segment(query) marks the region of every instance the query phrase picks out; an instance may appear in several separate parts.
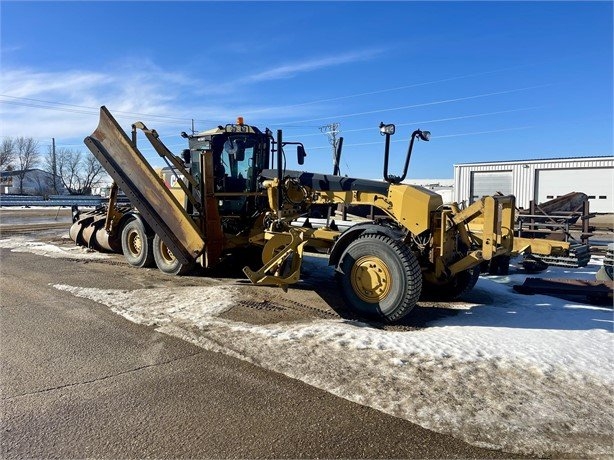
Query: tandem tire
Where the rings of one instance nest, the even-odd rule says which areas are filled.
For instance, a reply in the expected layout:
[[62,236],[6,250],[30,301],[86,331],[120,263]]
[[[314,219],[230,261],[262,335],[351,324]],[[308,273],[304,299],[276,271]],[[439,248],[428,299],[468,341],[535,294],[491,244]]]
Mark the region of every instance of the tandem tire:
[[178,261],[161,238],[156,234],[153,239],[153,257],[158,268],[165,274],[179,276],[186,274],[191,271],[195,264],[183,264]]
[[420,296],[422,285],[421,269],[415,256],[405,244],[382,234],[364,234],[349,244],[343,253],[337,266],[336,278],[345,301],[352,310],[363,317],[381,319],[388,322],[398,321],[410,312],[416,304]]
[[479,278],[480,274],[480,266],[478,265],[470,269],[461,272],[457,274],[448,281],[443,283],[431,283],[427,281],[423,281],[423,289],[422,298],[430,300],[450,301],[458,298],[465,293],[473,289]]
[[152,248],[152,237],[148,235],[141,220],[134,218],[124,225],[121,235],[121,245],[123,254],[128,263],[133,266],[141,268],[146,267],[153,267],[155,264]]

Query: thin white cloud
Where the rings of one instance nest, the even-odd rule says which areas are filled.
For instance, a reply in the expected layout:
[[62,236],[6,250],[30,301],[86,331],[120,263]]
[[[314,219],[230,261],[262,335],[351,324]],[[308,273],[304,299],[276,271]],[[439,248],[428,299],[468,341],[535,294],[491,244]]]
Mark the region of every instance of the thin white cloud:
[[56,138],[68,143],[78,142],[96,126],[99,106],[106,105],[126,129],[138,119],[159,132],[174,133],[189,129],[193,118],[196,130],[205,129],[220,123],[230,122],[240,115],[249,117],[250,123],[262,125],[278,120],[298,116],[317,116],[322,104],[315,104],[307,110],[303,107],[274,108],[266,99],[263,104],[249,88],[255,84],[278,79],[291,78],[300,74],[371,59],[381,54],[384,50],[372,48],[282,64],[233,81],[226,80],[222,82],[208,81],[181,71],[163,69],[150,60],[137,58],[117,61],[103,68],[94,70],[41,71],[35,68],[4,68],[0,76],[0,136],[25,136],[40,139]]
[[281,79],[293,77],[301,73],[310,72],[321,69],[349,63],[368,60],[380,54],[383,50],[373,49],[368,49],[359,51],[345,53],[340,55],[328,56],[297,62],[281,65],[268,70],[257,73],[240,80],[244,82],[257,82]]
[[[11,69],[3,71],[0,77],[0,84],[4,97],[0,97],[0,113],[1,135],[9,136],[56,137],[81,137],[86,134],[97,117],[99,106],[105,105],[119,112],[136,112],[158,114],[177,113],[177,100],[181,92],[181,88],[189,84],[190,80],[179,74],[163,72],[150,67],[141,69],[117,68],[112,72],[71,71],[61,72],[41,72],[34,69]],[[137,120],[131,116],[131,122]]]
[[29,69],[21,69],[17,70],[4,70],[0,76],[0,80],[2,84],[2,93],[17,97],[34,97],[44,94],[48,94],[57,92],[66,95],[76,89],[81,91],[93,88],[110,82],[111,78],[100,73],[79,71],[58,72],[39,72]]
[[[74,70],[52,72],[31,68],[20,68],[4,69],[0,76],[0,136],[16,137],[21,136],[32,137],[44,143],[54,137],[58,144],[80,144],[82,139],[93,131],[97,123],[99,106],[106,105],[126,130],[136,121],[143,121],[149,128],[154,128],[170,142],[182,131],[189,131],[193,118],[197,130],[207,129],[217,124],[231,122],[238,116],[250,113],[268,113],[269,106],[251,98],[236,100],[233,94],[199,94],[205,83],[187,74],[176,71],[169,72],[147,61],[114,63],[112,68],[94,71]],[[277,111],[270,118],[286,118],[296,116],[296,108]],[[259,125],[263,121],[250,117],[250,123]],[[152,153],[152,161],[158,161],[157,155]],[[145,155],[149,153],[144,145]]]
[[18,52],[22,50],[24,46],[20,45],[8,45],[4,43],[0,45],[0,53],[4,58],[4,55]]

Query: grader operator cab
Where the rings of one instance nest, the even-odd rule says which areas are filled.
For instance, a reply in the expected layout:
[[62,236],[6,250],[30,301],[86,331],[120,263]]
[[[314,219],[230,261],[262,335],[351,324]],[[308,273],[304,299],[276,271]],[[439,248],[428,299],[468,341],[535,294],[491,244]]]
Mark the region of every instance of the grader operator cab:
[[[176,275],[187,273],[196,263],[206,268],[218,265],[228,254],[256,249],[261,253],[262,266],[257,271],[246,266],[243,271],[253,283],[285,287],[300,280],[304,248],[314,248],[328,255],[346,304],[359,315],[393,322],[406,316],[425,292],[434,297],[453,298],[473,287],[479,274],[479,264],[500,255],[508,255],[513,246],[514,196],[485,197],[462,211],[457,205],[444,206],[439,195],[424,188],[403,184],[415,140],[428,140],[429,132],[417,130],[412,134],[402,176],[388,174],[389,142],[395,126],[380,124],[380,131],[385,137],[384,182],[285,169],[284,147],[296,146],[298,163],[302,164],[306,153],[301,143],[283,141],[281,129],[275,134],[239,122],[191,135],[182,133],[189,143],[181,158],[173,155],[159,139],[158,134],[139,122],[132,125],[132,136],[128,137],[106,108],[101,107],[99,127],[84,142],[115,181],[108,205],[93,212],[76,214],[70,234],[75,243],[99,250],[122,252],[130,264],[140,267],[157,265],[164,273]],[[373,206],[387,217],[357,223],[342,232],[331,217],[316,223],[305,217],[312,206],[337,204]],[[182,192],[180,200],[171,192],[137,148],[137,130],[142,131],[155,149],[175,171]],[[118,187],[129,197],[132,206],[119,206],[115,199]],[[479,222],[479,231],[470,230],[470,222]]]

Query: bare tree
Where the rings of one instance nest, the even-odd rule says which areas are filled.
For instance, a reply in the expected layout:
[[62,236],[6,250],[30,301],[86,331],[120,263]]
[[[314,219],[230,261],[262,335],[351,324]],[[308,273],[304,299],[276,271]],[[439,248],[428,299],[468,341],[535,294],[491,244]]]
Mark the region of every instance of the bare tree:
[[43,161],[43,169],[51,175],[51,180],[50,178],[52,193],[54,194],[58,194],[62,185],[57,166],[56,161],[56,156],[54,150],[55,145],[51,145],[47,147],[47,152],[44,156]]
[[54,185],[52,177],[44,176],[40,174],[35,174],[37,175],[33,175],[33,180],[36,184],[35,189],[37,195],[46,196],[53,194],[58,192],[54,189]]
[[94,155],[90,153],[85,156],[83,163],[84,178],[82,188],[82,194],[91,194],[92,186],[96,184],[101,178],[105,171],[103,167],[97,159],[93,156]]
[[71,194],[75,194],[75,191],[79,189],[78,166],[81,160],[81,152],[80,152],[65,148],[58,148],[56,151],[56,164],[57,172],[63,185]]
[[[80,151],[64,148],[57,148],[55,157],[57,173],[64,187],[68,190],[70,194],[90,194],[92,188],[103,176],[104,170],[96,158],[90,153],[83,155]],[[50,151],[46,158],[45,164],[46,170],[52,173],[52,152]]]
[[30,137],[22,137],[15,138],[16,155],[19,169],[16,173],[20,180],[20,194],[23,194],[23,182],[28,169],[30,169],[37,165],[40,155],[38,149],[38,141]]
[[10,137],[5,137],[2,141],[0,145],[0,171],[9,170],[13,167],[13,163],[15,159],[16,153],[16,148],[14,139]]

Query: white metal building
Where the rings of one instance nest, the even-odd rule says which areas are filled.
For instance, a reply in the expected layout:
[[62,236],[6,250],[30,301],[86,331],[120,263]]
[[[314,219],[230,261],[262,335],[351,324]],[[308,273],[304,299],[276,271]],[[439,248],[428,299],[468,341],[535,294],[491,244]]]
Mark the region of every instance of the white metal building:
[[516,207],[528,209],[531,200],[540,203],[573,192],[582,192],[589,195],[590,211],[600,213],[614,213],[614,156],[604,156],[602,157],[583,157],[490,162],[484,163],[470,163],[454,165],[454,188],[455,202],[470,204],[485,195],[491,195],[497,192],[516,195]]
[[413,185],[417,185],[426,188],[435,192],[442,196],[443,202],[444,204],[448,204],[454,202],[453,190],[454,192],[454,179],[407,179],[402,183]]

